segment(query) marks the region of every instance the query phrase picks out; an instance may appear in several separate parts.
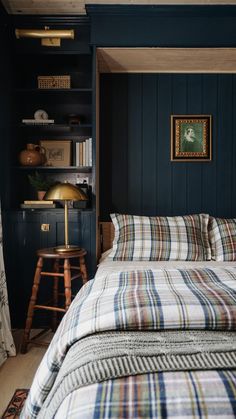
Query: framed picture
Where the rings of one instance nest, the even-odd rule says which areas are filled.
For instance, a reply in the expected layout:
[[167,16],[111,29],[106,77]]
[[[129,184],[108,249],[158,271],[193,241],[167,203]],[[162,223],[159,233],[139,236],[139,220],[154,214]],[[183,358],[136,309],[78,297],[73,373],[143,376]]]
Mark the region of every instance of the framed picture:
[[40,146],[42,147],[45,154],[46,158],[45,166],[60,167],[70,166],[71,164],[71,141],[67,140],[41,140],[40,142]]
[[171,115],[171,161],[211,161],[212,157],[212,115]]

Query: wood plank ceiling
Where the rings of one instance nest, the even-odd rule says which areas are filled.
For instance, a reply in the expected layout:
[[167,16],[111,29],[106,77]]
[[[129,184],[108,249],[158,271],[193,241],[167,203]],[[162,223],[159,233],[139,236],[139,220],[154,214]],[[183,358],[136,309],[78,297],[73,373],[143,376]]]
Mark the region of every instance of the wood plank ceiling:
[[232,5],[236,4],[236,0],[226,0],[228,1],[220,0],[0,0],[9,14],[30,14],[53,15],[67,14],[71,15],[75,14],[78,15],[82,15],[86,14],[85,4],[96,4],[119,5],[188,5]]
[[236,48],[98,48],[97,52],[99,73],[103,73],[236,73]]

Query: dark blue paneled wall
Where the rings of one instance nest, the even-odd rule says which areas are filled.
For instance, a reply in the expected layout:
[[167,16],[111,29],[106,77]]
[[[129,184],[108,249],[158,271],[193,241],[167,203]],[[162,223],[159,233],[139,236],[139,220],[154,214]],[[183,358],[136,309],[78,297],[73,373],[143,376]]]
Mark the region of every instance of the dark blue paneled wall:
[[[117,75],[101,75],[100,174],[100,202],[102,219],[109,219],[109,212],[116,211],[143,214],[181,214],[205,211],[215,215],[228,217],[236,215],[236,82],[235,75],[211,75],[129,74]],[[97,47],[236,47],[236,6],[106,6],[90,5],[86,7],[91,19],[91,44]],[[170,114],[186,114],[209,114],[213,116],[213,162],[170,162]]]
[[[236,217],[236,75],[164,74],[101,75],[101,88],[100,177],[100,189],[101,219],[108,219],[110,211],[151,215],[159,214],[170,215],[204,212],[217,216]],[[213,162],[170,162],[170,114],[210,114],[213,118]]]
[[0,73],[0,148],[0,196],[2,208],[4,208],[7,204],[10,191],[10,177],[9,173],[10,149],[10,136],[11,132],[10,128],[11,124],[12,102],[11,85],[11,54],[9,26],[8,24],[9,18],[0,4],[0,54],[1,58]]
[[109,6],[103,5],[88,5],[87,10],[91,18],[91,43],[98,46],[127,46],[148,47],[152,46],[193,47],[205,47],[210,46],[215,47],[232,46],[236,46],[236,6],[222,6],[195,6],[136,6],[124,5],[120,6],[114,5]]

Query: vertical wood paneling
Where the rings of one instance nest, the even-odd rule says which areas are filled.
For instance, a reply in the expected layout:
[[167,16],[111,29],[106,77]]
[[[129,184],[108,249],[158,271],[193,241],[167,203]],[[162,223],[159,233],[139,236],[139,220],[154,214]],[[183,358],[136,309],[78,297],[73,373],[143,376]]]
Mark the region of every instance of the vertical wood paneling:
[[217,213],[221,216],[229,217],[231,213],[231,199],[232,177],[231,178],[232,162],[231,156],[232,148],[232,76],[226,75],[219,75],[218,92],[218,130],[217,153],[217,174],[216,178],[217,184]]
[[[118,47],[124,46],[135,47],[157,47],[184,47],[212,47],[235,46],[236,41],[235,22],[235,5],[217,4],[219,5],[177,5],[169,4],[163,5],[159,5],[139,6],[115,6],[107,9],[103,7],[103,13],[101,13],[101,5],[87,5],[86,9],[91,17],[91,43],[95,45]],[[218,3],[227,3],[222,1]]]
[[213,215],[217,214],[216,204],[217,188],[216,180],[218,152],[217,150],[218,136],[217,128],[218,124],[217,122],[218,118],[217,110],[218,106],[218,75],[203,75],[202,90],[202,110],[204,114],[212,114],[212,161],[202,164],[202,207],[201,211],[205,213],[209,213]]
[[172,100],[171,89],[172,91],[172,75],[163,74],[161,75],[157,75],[158,82],[157,97],[158,106],[157,123],[157,139],[156,137],[157,145],[157,164],[155,169],[155,173],[157,178],[157,192],[156,214],[162,215],[165,214],[172,215],[172,169],[173,165],[170,160],[170,120]]
[[94,246],[94,241],[95,237],[93,237],[94,232],[96,231],[95,226],[95,217],[93,216],[93,212],[85,211],[81,211],[79,219],[79,232],[80,240],[79,245],[87,250],[86,261],[87,269],[90,280],[93,276],[96,269],[96,256]]
[[236,216],[236,79],[234,75],[233,79],[232,96],[232,176],[231,174],[232,180],[231,179],[232,184],[232,188],[231,211],[231,216],[235,218]]
[[142,200],[141,213],[144,213],[148,215],[152,215],[156,213],[157,182],[156,169],[157,162],[156,161],[157,139],[157,79],[156,75],[148,75],[143,78],[143,96],[142,131],[142,192]]
[[[188,213],[201,213],[202,203],[201,189],[202,185],[202,166],[201,162],[188,162],[186,170],[187,178],[187,204],[186,208]],[[202,75],[186,75],[187,91],[187,114],[194,114],[198,115],[203,114],[202,109]]]
[[142,206],[143,183],[142,182],[143,171],[142,162],[143,147],[142,136],[142,104],[143,100],[142,93],[142,85],[143,75],[128,75],[129,84],[128,91],[128,142],[129,140],[128,149],[128,175],[127,179],[128,183],[128,208],[129,212],[134,213],[141,214]]
[[[217,216],[231,217],[236,215],[236,75],[219,75],[181,74],[177,75],[163,74],[131,75],[109,75],[109,89],[105,88],[106,96],[106,106],[101,108],[103,125],[109,120],[107,129],[101,128],[106,140],[101,144],[107,145],[105,149],[101,149],[101,167],[106,168],[103,177],[104,182],[101,186],[104,197],[110,183],[113,199],[101,200],[102,213],[108,215],[115,205],[116,211],[137,214],[174,215],[205,212]],[[212,138],[213,157],[211,162],[170,162],[170,114],[212,114],[213,128]],[[113,144],[112,163],[107,163],[109,143]],[[111,89],[113,94],[108,93]]]
[[111,158],[112,172],[112,211],[116,211],[125,212],[127,207],[127,183],[128,151],[127,125],[128,119],[127,86],[127,75],[115,75],[116,82],[112,86],[112,107],[113,111],[111,120],[112,124],[112,134],[109,140],[112,146],[112,156],[108,156],[109,161]]
[[[112,92],[112,88],[114,81],[105,74],[101,76],[100,83],[100,110],[101,108],[100,117],[100,134],[99,138],[100,142],[100,160],[101,162],[99,166],[99,180],[100,184],[99,189],[100,198],[99,199],[101,204],[100,207],[100,215],[101,219],[106,219],[109,215],[109,211],[112,211],[111,204],[112,206],[112,145],[114,142],[114,138],[111,142],[112,124],[112,115],[115,111],[113,109],[111,114]],[[117,163],[118,159],[115,159]]]
[[[187,174],[187,163],[179,162],[172,162],[172,215],[178,215],[186,213],[187,209],[187,187],[188,183]],[[172,114],[186,114],[187,108],[187,93],[186,76],[181,74],[172,77]]]

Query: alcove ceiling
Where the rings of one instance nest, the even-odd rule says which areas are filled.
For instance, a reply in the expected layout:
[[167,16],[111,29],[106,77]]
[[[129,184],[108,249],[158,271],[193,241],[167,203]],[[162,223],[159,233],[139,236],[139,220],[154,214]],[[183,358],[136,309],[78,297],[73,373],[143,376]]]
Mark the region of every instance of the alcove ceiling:
[[236,48],[97,48],[98,69],[100,73],[214,73],[236,73]]
[[81,15],[85,15],[86,11],[85,6],[90,4],[105,5],[236,5],[236,0],[228,0],[226,1],[220,0],[152,0],[0,0],[9,14],[20,14],[61,15],[65,14],[74,15],[72,14]]

